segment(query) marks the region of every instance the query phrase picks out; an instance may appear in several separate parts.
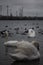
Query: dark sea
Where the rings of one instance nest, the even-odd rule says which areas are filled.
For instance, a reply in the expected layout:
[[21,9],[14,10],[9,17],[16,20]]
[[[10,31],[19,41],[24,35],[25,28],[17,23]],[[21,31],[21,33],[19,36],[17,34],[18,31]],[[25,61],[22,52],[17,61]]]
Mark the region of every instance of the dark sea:
[[[10,31],[11,35],[11,36],[8,37],[7,41],[10,40],[26,40],[31,42],[31,41],[35,40],[39,42],[40,48],[40,56],[41,54],[40,59],[39,61],[32,61],[24,62],[18,61],[14,61],[12,58],[5,54],[5,49],[4,42],[6,42],[6,38],[2,36],[1,35],[0,33],[0,65],[43,65],[43,19],[42,21],[40,20],[26,20],[20,21],[22,20],[18,21],[20,20],[17,21],[13,20],[0,20],[0,31],[6,30]],[[34,29],[36,33],[36,37],[34,38],[29,38],[27,37],[29,36],[25,35],[20,34],[24,31],[25,27],[27,29],[34,28]],[[15,28],[19,28],[18,32],[20,33],[18,35],[16,30],[15,29]],[[38,32],[41,30],[41,33]]]

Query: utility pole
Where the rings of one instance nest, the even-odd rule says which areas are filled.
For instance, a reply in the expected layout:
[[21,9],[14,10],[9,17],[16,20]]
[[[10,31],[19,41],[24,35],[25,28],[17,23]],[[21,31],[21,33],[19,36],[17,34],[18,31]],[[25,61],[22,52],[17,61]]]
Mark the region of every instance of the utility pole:
[[9,7],[7,4],[7,17],[9,15],[8,11]]
[[12,9],[10,9],[10,16],[12,16]]
[[16,18],[18,15],[18,11],[16,11]]
[[23,6],[22,8],[22,11],[21,12],[23,17]]
[[23,17],[23,7],[24,9],[23,4],[23,0],[22,1],[22,2],[21,6],[19,10],[19,16]]
[[2,15],[2,5],[0,5],[0,15]]
[[21,7],[19,11],[19,16],[23,17],[23,7]]

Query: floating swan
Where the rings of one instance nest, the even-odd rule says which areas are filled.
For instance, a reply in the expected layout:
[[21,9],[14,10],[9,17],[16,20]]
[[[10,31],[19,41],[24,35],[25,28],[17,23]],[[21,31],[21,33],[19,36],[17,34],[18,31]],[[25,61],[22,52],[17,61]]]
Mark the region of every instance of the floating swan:
[[1,36],[8,37],[8,31],[6,30],[4,30],[0,32]]
[[[12,47],[10,48],[14,47],[14,52],[12,53],[8,53],[10,57],[11,57],[15,60],[20,60],[24,59],[33,60],[40,58],[39,47],[39,43],[34,41],[30,43],[31,42],[25,41],[8,41],[4,43],[5,47],[7,47],[7,50],[9,46],[9,48]],[[13,50],[12,49],[12,51],[13,51]]]
[[33,29],[29,29],[28,36],[31,37],[35,37],[36,35],[35,31]]
[[9,34],[7,30],[5,32],[6,37],[8,37]]

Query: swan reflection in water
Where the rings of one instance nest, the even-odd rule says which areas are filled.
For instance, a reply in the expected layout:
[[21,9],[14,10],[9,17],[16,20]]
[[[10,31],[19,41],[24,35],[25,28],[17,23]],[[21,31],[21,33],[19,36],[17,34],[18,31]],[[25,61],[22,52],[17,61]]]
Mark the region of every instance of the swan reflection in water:
[[40,65],[40,59],[36,59],[38,60],[31,60],[33,61],[25,60],[19,61],[15,61],[10,65]]

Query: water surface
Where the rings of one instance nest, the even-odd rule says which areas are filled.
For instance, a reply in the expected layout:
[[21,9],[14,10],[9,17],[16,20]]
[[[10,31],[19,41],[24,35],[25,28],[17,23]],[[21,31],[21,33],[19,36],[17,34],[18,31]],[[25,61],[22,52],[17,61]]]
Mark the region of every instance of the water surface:
[[[38,33],[38,31],[39,29],[43,29],[43,21],[35,20],[37,21],[30,21],[32,20],[28,21],[11,21],[13,20],[9,21],[10,20],[6,21],[8,20],[2,21],[0,19],[0,31],[7,29],[8,30],[12,33],[13,33],[11,37],[9,36],[7,40],[24,40],[30,41],[35,40],[39,41],[40,47],[40,53],[41,55],[39,63],[38,61],[36,62],[37,61],[33,62],[14,62],[12,58],[11,58],[7,55],[6,57],[5,52],[5,50],[4,43],[6,40],[5,38],[0,36],[0,64],[3,65],[33,65],[31,64],[36,65],[43,65],[43,35]],[[28,28],[33,28],[34,26],[34,30],[36,31],[36,37],[34,38],[28,38],[28,36],[26,35],[16,34],[15,28],[18,28],[19,26],[19,31],[20,33],[23,32],[25,28],[30,29]],[[38,25],[39,27],[38,29],[37,27]],[[7,26],[9,27],[6,27]]]

